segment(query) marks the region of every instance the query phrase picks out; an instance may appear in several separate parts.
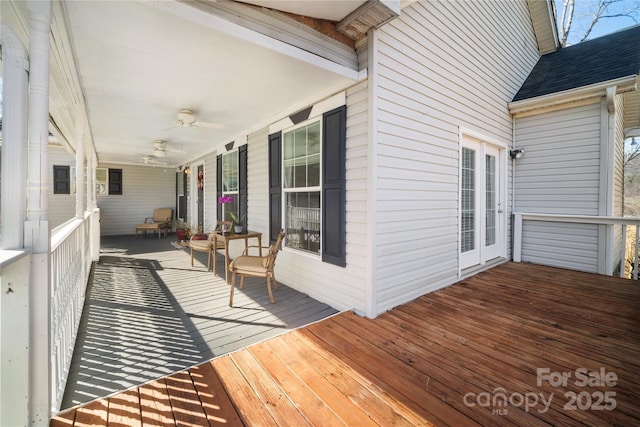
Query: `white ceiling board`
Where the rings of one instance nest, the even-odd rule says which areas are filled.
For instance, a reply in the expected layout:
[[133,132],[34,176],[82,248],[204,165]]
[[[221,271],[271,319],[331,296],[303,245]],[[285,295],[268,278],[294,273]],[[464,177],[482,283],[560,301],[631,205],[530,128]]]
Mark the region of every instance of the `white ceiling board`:
[[[178,148],[188,153],[170,153],[162,160],[174,165],[211,150],[261,123],[265,127],[276,112],[288,111],[302,100],[331,88],[348,86],[352,80],[323,68],[195,23],[143,2],[67,2],[67,11],[80,75],[86,99],[93,139],[100,161],[119,162],[141,162],[143,154],[152,154],[154,139],[168,140],[168,147]],[[179,109],[192,108],[198,121],[222,123],[227,127],[223,130],[200,128],[173,128]]]

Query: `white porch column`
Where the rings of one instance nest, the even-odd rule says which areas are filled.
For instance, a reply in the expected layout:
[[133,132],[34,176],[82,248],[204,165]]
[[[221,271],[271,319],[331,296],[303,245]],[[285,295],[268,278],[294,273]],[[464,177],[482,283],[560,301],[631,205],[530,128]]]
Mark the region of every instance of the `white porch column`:
[[27,7],[29,14],[29,48],[31,59],[30,76],[29,116],[28,198],[24,245],[32,249],[31,277],[29,289],[30,315],[30,392],[30,426],[48,426],[51,407],[50,282],[50,228],[48,220],[48,151],[49,97],[49,72],[51,5],[50,0],[27,0]]
[[92,211],[96,208],[95,204],[94,191],[95,186],[94,179],[94,171],[95,167],[94,158],[94,154],[92,150],[87,151],[87,186],[86,190],[87,206],[87,210]]
[[84,133],[85,125],[84,114],[80,111],[82,107],[78,107],[76,130],[76,219],[84,219],[85,204],[85,200],[84,177],[85,173],[84,168]]
[[28,99],[28,58],[26,49],[18,37],[8,25],[2,23],[0,32],[2,49],[3,108],[2,163],[1,206],[2,217],[0,235],[1,249],[22,249],[24,241],[24,223],[26,216],[26,155]]
[[2,174],[0,193],[2,219],[1,223],[0,272],[0,425],[23,425],[29,422],[29,392],[30,376],[28,352],[29,348],[29,315],[28,288],[30,265],[30,257],[22,251],[24,240],[24,223],[26,216],[26,166],[28,87],[28,55],[25,47],[17,35],[6,23],[2,22],[0,26],[0,44],[2,48],[3,113]]

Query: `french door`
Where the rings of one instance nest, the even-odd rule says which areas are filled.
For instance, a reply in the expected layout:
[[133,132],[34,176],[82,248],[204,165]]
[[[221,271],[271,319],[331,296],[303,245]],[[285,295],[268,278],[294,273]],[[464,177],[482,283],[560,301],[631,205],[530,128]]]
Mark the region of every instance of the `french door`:
[[473,138],[465,136],[462,141],[461,161],[460,218],[460,268],[462,269],[476,265],[484,264],[488,261],[503,255],[504,240],[505,203],[504,199],[505,173],[505,162],[500,148]]

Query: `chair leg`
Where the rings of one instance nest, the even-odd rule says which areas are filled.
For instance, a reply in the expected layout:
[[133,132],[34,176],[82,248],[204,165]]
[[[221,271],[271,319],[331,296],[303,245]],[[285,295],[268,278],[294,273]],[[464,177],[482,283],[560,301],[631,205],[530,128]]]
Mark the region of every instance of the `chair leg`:
[[236,273],[234,270],[232,277],[231,285],[230,294],[229,306],[232,307],[233,305],[233,297],[235,284],[236,278]]
[[275,303],[275,300],[273,296],[271,285],[271,276],[269,275],[267,275],[267,285],[269,297],[272,304]]
[[193,252],[193,248],[190,248],[191,260],[191,267],[195,266],[194,265],[194,259]]
[[278,288],[278,284],[275,278],[275,275],[272,271],[271,276],[271,277],[273,281],[274,289],[277,290]]
[[211,250],[209,250],[208,253],[208,271],[211,271],[211,256],[212,258]]
[[213,264],[214,275],[217,275],[217,249],[213,249]]
[[[241,273],[240,280],[240,289],[243,289],[244,287],[244,277],[246,277],[242,274]],[[235,275],[235,272],[234,273]]]

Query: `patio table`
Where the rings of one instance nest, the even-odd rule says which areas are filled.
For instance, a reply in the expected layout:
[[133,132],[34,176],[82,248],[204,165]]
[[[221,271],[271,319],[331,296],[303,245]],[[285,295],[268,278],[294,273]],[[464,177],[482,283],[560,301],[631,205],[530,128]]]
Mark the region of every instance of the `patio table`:
[[[258,242],[259,254],[262,257],[262,244],[261,246],[262,232],[248,231],[241,233],[230,234],[228,233],[223,234],[222,232],[216,231],[215,234],[215,239],[224,241],[225,247],[225,279],[228,284],[230,278],[228,273],[229,269],[229,242],[232,240],[237,240],[244,239],[246,251],[248,248],[248,239],[252,238],[256,238]],[[217,274],[217,250],[214,250],[214,274]]]

